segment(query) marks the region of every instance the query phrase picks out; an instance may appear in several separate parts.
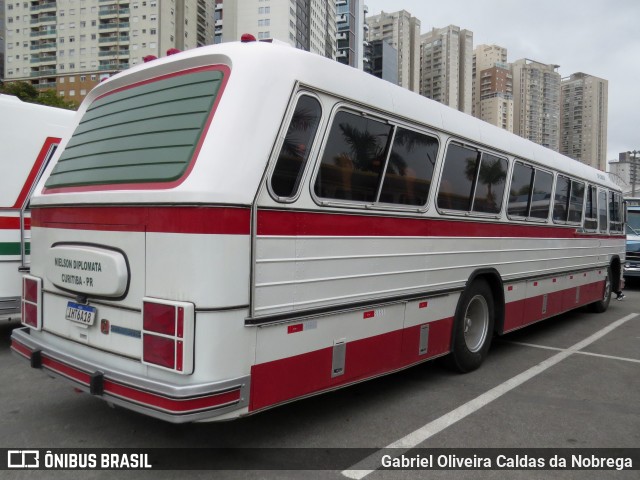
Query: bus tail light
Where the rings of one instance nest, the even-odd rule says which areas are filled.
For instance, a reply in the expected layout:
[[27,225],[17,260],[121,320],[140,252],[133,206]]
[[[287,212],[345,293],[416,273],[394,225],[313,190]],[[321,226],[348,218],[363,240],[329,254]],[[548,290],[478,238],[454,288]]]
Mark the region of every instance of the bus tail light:
[[191,374],[193,370],[195,307],[192,303],[184,302],[175,302],[157,299],[145,298],[143,302],[143,327],[142,334],[143,348],[142,363],[184,374]]
[[22,281],[21,319],[22,324],[40,331],[42,327],[42,279],[35,277],[24,275]]

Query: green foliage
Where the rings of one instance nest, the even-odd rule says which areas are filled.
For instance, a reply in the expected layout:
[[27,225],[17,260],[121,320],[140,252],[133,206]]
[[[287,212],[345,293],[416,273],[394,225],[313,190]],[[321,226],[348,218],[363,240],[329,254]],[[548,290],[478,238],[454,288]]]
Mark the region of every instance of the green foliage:
[[39,92],[31,83],[25,82],[13,82],[0,85],[0,93],[15,96],[24,102],[44,105],[71,110],[75,110],[79,107],[76,102],[66,100],[58,95],[55,90],[51,89],[45,90]]
[[78,106],[78,102],[66,100],[58,95],[56,91],[51,89],[48,89],[41,92],[36,103],[41,103],[39,104],[55,107],[72,110],[77,110]]

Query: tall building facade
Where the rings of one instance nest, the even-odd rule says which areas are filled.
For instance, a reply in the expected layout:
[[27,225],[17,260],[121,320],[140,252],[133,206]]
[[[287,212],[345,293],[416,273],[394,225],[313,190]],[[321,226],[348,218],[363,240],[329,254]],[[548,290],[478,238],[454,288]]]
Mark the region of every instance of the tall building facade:
[[157,57],[164,56],[169,49],[187,50],[213,42],[213,0],[32,0],[28,2],[13,3],[5,9],[7,24],[7,54],[5,60],[5,80],[10,81],[28,81],[40,89],[56,89],[61,96],[80,101],[88,91],[104,77],[143,62],[144,57],[151,55]]
[[398,83],[398,51],[386,40],[376,40],[369,43],[369,69],[366,71],[377,77],[397,85]]
[[418,93],[420,82],[420,20],[413,16],[408,12],[403,10],[398,12],[387,13],[383,11],[378,15],[368,16],[366,20],[368,25],[368,41],[385,40],[398,51],[398,85]]
[[472,115],[479,118],[480,111],[481,89],[481,78],[480,73],[484,70],[489,69],[497,65],[504,66],[508,66],[507,57],[507,49],[496,45],[479,45],[474,48],[473,56],[472,79],[473,83],[472,90]]
[[362,0],[336,0],[336,24],[337,32],[336,36],[337,44],[336,61],[362,70],[364,58],[364,25],[365,13],[366,8]]
[[574,73],[570,77],[562,79],[561,86],[561,117],[560,140],[560,152],[570,157],[606,172],[608,92],[608,81],[600,78],[583,73]]
[[617,161],[609,161],[609,169],[612,180],[618,184],[622,188],[624,196],[636,197],[640,190],[638,189],[640,177],[640,167],[638,164],[640,160],[640,154],[637,152],[620,152],[619,157]]
[[297,48],[313,52],[332,59],[336,58],[336,0],[244,0],[219,2],[215,10],[216,43],[240,40],[242,34],[248,33],[253,34],[258,40],[275,39],[288,43]]
[[549,65],[527,59],[520,59],[512,63],[513,75],[514,107],[514,133],[555,151],[559,151],[560,111],[560,89],[561,77],[557,71],[558,65]]
[[509,64],[497,64],[493,67],[479,71],[480,84],[478,93],[480,100],[476,117],[510,132],[514,132],[514,111],[513,88],[513,78]]
[[472,114],[472,79],[473,57],[473,32],[452,25],[442,28],[433,28],[431,32],[426,33],[421,36],[421,59],[420,94],[468,114]]

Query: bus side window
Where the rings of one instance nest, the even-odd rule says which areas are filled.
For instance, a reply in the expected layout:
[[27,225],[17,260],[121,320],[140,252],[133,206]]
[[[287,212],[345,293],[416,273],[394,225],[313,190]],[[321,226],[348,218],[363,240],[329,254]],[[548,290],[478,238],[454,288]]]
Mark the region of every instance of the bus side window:
[[371,203],[376,200],[384,164],[386,160],[390,136],[393,127],[389,125],[368,117],[344,111],[340,111],[335,115],[324,151],[314,189],[315,193],[318,197],[350,200]]
[[610,230],[612,232],[618,232],[622,231],[622,218],[620,204],[621,206],[621,200],[619,194],[613,192],[609,192],[609,197],[610,201],[609,206]]
[[569,204],[568,221],[572,223],[581,223],[583,210],[585,185],[583,182],[579,182],[572,180],[571,183],[571,191]]
[[486,153],[482,153],[480,168],[478,173],[472,209],[475,212],[496,214],[500,213],[502,205],[506,180],[508,163],[506,159],[497,157]]
[[557,176],[553,213],[553,218],[554,222],[566,222],[567,218],[570,187],[570,182],[569,178],[559,175]]
[[533,168],[519,162],[515,163],[511,180],[507,212],[509,216],[524,217],[528,216],[534,173]]
[[551,196],[553,181],[553,174],[536,169],[529,217],[532,218],[544,220],[548,219],[551,201]]
[[292,198],[297,192],[300,182],[319,123],[321,115],[321,106],[317,99],[304,94],[299,98],[294,111],[271,178],[271,190],[277,196],[283,198]]
[[594,186],[589,186],[587,192],[587,198],[586,202],[585,215],[584,226],[585,230],[589,230],[593,231],[597,230],[598,223],[597,204],[597,188]]
[[450,144],[447,149],[442,176],[438,192],[437,203],[438,208],[447,210],[470,211],[474,185],[480,160],[480,153],[476,150],[454,144]]
[[599,232],[603,233],[607,232],[608,223],[607,212],[608,208],[607,207],[607,195],[606,191],[600,191],[598,195],[598,208],[599,228]]
[[392,148],[379,197],[379,202],[397,204],[421,206],[426,204],[438,151],[438,138],[398,127],[395,134]]

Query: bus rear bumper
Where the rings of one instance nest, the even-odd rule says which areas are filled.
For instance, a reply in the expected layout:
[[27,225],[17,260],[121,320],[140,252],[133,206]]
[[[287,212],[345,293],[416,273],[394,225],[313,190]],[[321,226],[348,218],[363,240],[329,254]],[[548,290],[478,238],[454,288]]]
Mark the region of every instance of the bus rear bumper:
[[13,331],[11,341],[11,349],[19,356],[29,361],[32,367],[40,369],[71,382],[76,388],[101,398],[110,403],[173,423],[183,423],[207,420],[213,420],[217,417],[229,418],[234,411],[246,411],[249,400],[250,377],[248,376],[222,382],[204,383],[189,385],[173,385],[115,370],[60,351],[29,334],[29,328],[20,328]]

